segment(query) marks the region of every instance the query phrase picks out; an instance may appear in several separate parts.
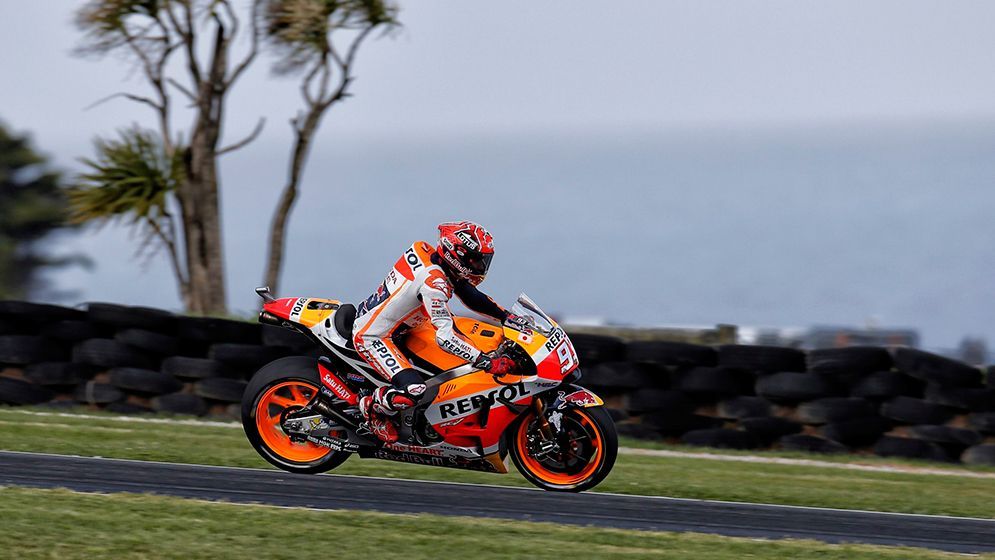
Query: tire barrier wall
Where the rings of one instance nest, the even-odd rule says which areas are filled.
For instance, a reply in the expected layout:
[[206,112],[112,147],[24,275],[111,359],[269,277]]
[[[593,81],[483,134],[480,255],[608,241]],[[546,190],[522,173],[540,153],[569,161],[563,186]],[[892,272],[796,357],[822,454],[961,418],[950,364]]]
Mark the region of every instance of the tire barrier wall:
[[[771,448],[795,451],[872,453],[883,456],[995,465],[995,365],[986,370],[912,348],[852,347],[803,351],[790,348],[728,344],[702,345],[679,342],[620,338],[569,329],[583,368],[582,384],[603,395],[622,435],[693,445],[735,449]],[[287,355],[318,355],[308,338],[285,329],[232,320],[179,316],[157,309],[101,303],[88,304],[85,310],[12,301],[0,303],[0,404],[83,407],[127,414],[160,413],[237,418],[240,398],[248,377],[264,364]]]

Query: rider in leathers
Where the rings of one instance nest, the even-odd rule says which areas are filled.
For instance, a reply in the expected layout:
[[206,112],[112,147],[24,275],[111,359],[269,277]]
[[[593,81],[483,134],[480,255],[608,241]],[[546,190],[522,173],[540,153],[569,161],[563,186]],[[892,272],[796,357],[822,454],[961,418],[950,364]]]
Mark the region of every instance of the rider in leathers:
[[492,236],[480,225],[468,221],[443,223],[439,227],[439,243],[436,248],[423,241],[416,242],[404,252],[375,293],[359,305],[353,331],[353,341],[356,349],[371,366],[390,383],[360,400],[359,406],[367,428],[384,442],[392,443],[397,440],[397,429],[389,417],[413,405],[426,389],[423,378],[395,344],[394,336],[430,320],[436,331],[436,340],[441,348],[483,370],[496,375],[507,374],[515,364],[511,359],[482,352],[456,329],[448,304],[454,293],[469,309],[505,322],[519,325],[523,320],[504,309],[475,287],[484,279],[494,253]]

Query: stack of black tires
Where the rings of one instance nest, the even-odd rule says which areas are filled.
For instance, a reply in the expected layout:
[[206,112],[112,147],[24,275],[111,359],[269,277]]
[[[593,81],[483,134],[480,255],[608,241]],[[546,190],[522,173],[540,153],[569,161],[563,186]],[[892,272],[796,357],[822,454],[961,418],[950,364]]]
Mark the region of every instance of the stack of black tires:
[[[773,448],[817,452],[859,452],[898,457],[995,465],[995,373],[911,348],[848,347],[805,352],[791,348],[745,345],[709,346],[660,341],[629,341],[597,334],[571,334],[584,371],[581,383],[604,396],[623,435],[731,449]],[[82,309],[0,300],[0,403],[11,405],[82,406],[119,413],[160,413],[237,418],[237,407],[248,378],[261,366],[280,357],[317,352],[304,336],[285,329],[241,321],[178,316],[162,310],[92,302]]]
[[86,406],[118,413],[164,413],[235,418],[246,380],[261,366],[279,357],[309,352],[311,346],[305,337],[287,330],[243,321],[179,316],[157,309],[90,302],[83,310],[6,300],[0,303],[0,403],[15,405],[42,404],[52,407]]
[[857,452],[904,458],[995,465],[995,375],[951,359],[910,348],[851,347],[808,351],[780,347],[745,345],[704,346],[662,341],[625,342],[608,337],[586,335],[573,337],[585,372],[581,383],[600,392],[612,408],[621,434],[695,445],[735,449],[779,448],[784,450],[828,453]]

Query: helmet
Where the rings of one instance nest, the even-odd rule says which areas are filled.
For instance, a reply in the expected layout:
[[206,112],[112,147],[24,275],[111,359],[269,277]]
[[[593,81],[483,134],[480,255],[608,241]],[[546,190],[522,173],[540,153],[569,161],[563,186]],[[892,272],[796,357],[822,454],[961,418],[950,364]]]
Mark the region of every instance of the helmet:
[[439,256],[453,274],[468,281],[475,286],[483,281],[491,262],[494,253],[492,236],[488,231],[478,224],[468,221],[443,223],[439,225],[440,238],[437,250]]

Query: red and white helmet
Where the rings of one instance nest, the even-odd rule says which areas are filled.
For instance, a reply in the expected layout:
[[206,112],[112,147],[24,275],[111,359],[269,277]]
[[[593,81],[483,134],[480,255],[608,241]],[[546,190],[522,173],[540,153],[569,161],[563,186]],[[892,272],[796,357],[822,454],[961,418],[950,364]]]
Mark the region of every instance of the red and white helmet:
[[437,251],[440,257],[457,276],[468,281],[475,286],[482,282],[489,268],[494,252],[492,236],[487,230],[478,224],[468,221],[442,223],[438,226],[440,237]]

